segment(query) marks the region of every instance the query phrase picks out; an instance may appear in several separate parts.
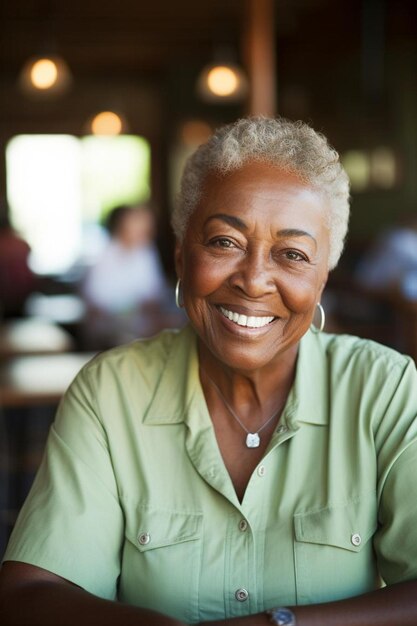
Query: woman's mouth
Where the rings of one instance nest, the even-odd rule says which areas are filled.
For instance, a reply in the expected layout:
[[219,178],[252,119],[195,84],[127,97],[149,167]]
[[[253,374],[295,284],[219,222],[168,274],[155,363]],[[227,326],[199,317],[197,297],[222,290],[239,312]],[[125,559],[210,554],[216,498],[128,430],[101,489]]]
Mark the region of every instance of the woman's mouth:
[[218,308],[222,315],[231,321],[235,323],[240,326],[250,328],[260,328],[265,326],[271,323],[275,319],[274,316],[248,316],[234,312],[223,307],[219,306]]

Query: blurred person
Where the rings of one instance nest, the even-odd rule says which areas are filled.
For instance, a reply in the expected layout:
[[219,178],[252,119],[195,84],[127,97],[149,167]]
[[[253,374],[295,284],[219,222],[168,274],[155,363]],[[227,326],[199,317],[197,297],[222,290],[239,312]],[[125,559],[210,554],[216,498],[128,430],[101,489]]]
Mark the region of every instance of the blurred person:
[[360,286],[377,291],[386,292],[397,290],[402,291],[404,286],[408,283],[409,277],[417,272],[417,216],[413,215],[404,217],[399,223],[383,231],[370,246],[359,261],[355,273],[355,280]]
[[154,218],[150,208],[144,205],[138,206],[123,205],[115,208],[107,217],[106,226],[110,236],[110,240],[96,262],[87,272],[82,288],[82,294],[88,306],[88,313],[86,330],[88,334],[87,342],[95,347],[104,348],[124,342],[139,336],[148,336],[160,329],[159,315],[166,295],[166,283],[159,256],[154,240],[155,230]]
[[36,278],[29,266],[30,247],[26,241],[15,231],[10,222],[8,215],[2,211],[0,217],[0,317],[18,317],[24,315],[24,308],[26,300],[36,287]]
[[99,355],[81,371],[65,396],[50,433],[45,458],[13,532],[0,576],[0,605],[5,626],[17,624],[50,625],[183,626],[190,623],[223,626],[417,626],[417,373],[413,360],[377,343],[349,336],[324,333],[324,313],[321,300],[329,272],[337,265],[346,235],[349,212],[349,183],[336,152],[310,126],[281,119],[249,118],[221,128],[190,157],[183,176],[180,201],[173,216],[178,304],[186,309],[190,324],[180,332],[167,331]]

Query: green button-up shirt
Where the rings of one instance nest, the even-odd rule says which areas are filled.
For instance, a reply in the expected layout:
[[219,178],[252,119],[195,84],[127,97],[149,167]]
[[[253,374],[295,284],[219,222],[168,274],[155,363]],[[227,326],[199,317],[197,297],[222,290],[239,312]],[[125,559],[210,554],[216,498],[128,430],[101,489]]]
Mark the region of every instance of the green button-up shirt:
[[65,396],[51,430],[44,459],[33,488],[17,522],[5,559],[25,561],[51,571],[100,596],[150,608],[191,623],[259,612],[276,605],[314,603],[350,597],[378,587],[382,577],[388,584],[417,577],[417,375],[413,361],[377,344],[351,337],[308,333],[300,343],[295,382],[280,421],[264,457],[251,476],[243,501],[239,502],[221,457],[199,379],[196,339],[191,328],[178,332],[165,332],[155,339],[135,342],[97,357],[81,371]]

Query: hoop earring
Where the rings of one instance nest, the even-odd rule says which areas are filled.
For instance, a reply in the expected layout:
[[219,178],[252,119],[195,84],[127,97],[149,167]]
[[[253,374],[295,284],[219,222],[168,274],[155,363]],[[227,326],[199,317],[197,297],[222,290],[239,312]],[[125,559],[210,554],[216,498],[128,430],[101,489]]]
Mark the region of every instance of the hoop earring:
[[183,308],[183,304],[184,303],[180,302],[180,291],[181,281],[182,280],[178,279],[176,284],[175,291],[175,302],[178,309]]
[[319,326],[316,326],[312,323],[311,322],[310,329],[313,333],[318,334],[323,331],[325,324],[325,313],[321,303],[317,303],[316,306],[318,309],[320,313],[320,322]]

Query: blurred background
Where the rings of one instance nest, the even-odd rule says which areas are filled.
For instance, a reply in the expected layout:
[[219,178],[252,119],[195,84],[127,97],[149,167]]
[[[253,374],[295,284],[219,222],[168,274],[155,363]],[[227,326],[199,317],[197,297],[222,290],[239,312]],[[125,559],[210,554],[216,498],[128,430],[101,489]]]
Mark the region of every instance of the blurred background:
[[[170,218],[185,158],[218,126],[249,114],[280,115],[305,121],[323,132],[337,149],[352,181],[352,210],[349,235],[341,264],[332,274],[324,297],[328,331],[352,333],[380,341],[417,358],[417,5],[414,0],[188,0],[167,1],[110,0],[3,0],[0,9],[0,472],[0,552],[36,469],[55,407],[73,374],[98,350],[186,322],[174,305],[173,239]],[[115,223],[126,208],[131,220],[127,239]],[[135,265],[146,270],[140,279],[125,270]],[[112,270],[120,265],[123,281]]]

